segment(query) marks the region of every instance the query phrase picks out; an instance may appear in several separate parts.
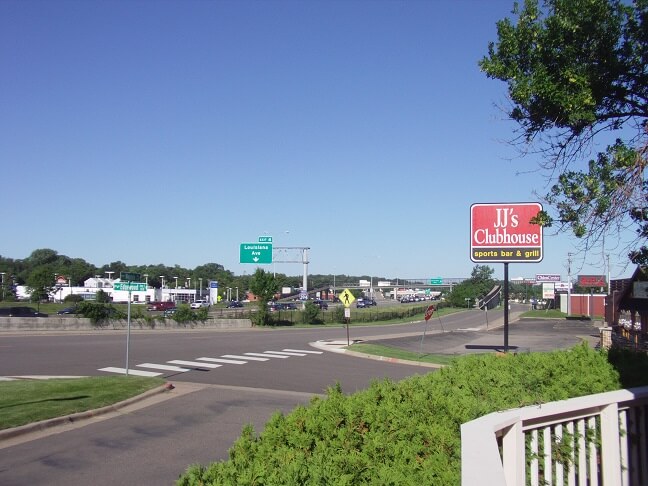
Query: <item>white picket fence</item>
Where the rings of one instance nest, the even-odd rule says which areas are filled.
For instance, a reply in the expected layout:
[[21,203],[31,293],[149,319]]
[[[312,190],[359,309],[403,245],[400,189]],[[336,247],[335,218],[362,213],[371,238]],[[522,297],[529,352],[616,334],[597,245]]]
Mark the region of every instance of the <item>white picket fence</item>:
[[462,457],[462,486],[564,486],[648,486],[648,386],[593,395],[493,413],[461,425]]

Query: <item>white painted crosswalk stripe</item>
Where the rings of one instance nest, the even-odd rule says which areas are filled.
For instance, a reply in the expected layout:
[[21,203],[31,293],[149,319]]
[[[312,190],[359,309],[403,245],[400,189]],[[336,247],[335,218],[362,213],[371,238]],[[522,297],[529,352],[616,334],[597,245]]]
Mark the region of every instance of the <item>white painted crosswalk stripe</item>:
[[[232,364],[240,365],[253,361],[268,361],[273,358],[281,358],[283,359],[295,356],[300,357],[306,356],[310,354],[323,354],[323,351],[284,348],[282,351],[265,351],[261,353],[250,352],[239,355],[227,354],[217,358],[207,357],[196,358],[196,361],[178,360],[166,361],[170,364],[144,363],[136,365],[139,368],[144,368],[163,371],[184,373],[199,368],[215,369],[223,365]],[[139,376],[161,376],[163,372],[148,371],[133,369],[129,369],[127,373]],[[126,374],[126,369],[118,367],[106,367],[98,370],[113,373]]]
[[263,353],[243,353],[247,356],[261,356],[259,357],[267,356],[275,358],[281,358],[286,359],[284,358],[289,358],[289,356],[281,355],[275,355],[265,352]]
[[270,359],[268,358],[264,358],[248,356],[238,355],[222,355],[223,358],[229,358],[245,360],[252,361],[267,361]]
[[284,351],[267,351],[264,353],[270,353],[279,355],[296,356],[307,356],[307,354],[303,353],[292,352]]
[[[127,374],[131,375],[151,377],[158,376],[162,375],[162,373],[152,372],[140,370],[129,369]],[[126,369],[124,368],[112,367],[100,368],[99,371],[112,372],[110,373],[126,374]]]
[[188,366],[202,368],[216,368],[221,366],[223,365],[217,364],[213,364],[195,361],[175,360],[171,360],[173,361],[168,361],[168,363]]
[[282,351],[293,352],[303,353],[310,354],[323,354],[323,351],[308,350],[292,349],[287,348]]
[[197,358],[198,361],[205,361],[218,363],[231,364],[246,364],[247,362],[248,361],[229,359],[216,358],[204,357],[200,357],[202,358]]
[[143,363],[136,366],[140,367],[154,369],[158,369],[170,371],[186,372],[191,370],[188,368],[184,368],[177,366],[149,363]]

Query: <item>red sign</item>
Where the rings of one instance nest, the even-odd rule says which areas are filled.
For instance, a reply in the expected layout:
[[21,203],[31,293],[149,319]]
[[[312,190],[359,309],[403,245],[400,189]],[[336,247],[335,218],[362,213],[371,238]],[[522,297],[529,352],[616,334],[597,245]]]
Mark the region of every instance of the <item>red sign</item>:
[[606,281],[606,277],[603,275],[578,275],[578,285],[582,287],[604,287],[607,285]]
[[476,262],[540,262],[543,257],[543,239],[542,226],[531,223],[531,219],[536,216],[543,206],[539,203],[483,203],[471,205],[471,261]]
[[425,312],[425,320],[428,321],[432,316],[435,311],[435,309],[434,305],[429,305]]

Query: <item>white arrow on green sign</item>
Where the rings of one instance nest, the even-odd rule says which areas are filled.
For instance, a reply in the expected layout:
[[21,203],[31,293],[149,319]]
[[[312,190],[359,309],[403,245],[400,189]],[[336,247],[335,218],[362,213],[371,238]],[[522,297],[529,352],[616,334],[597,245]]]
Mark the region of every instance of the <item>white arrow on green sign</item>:
[[241,243],[240,248],[240,263],[263,264],[268,264],[272,263],[272,243]]
[[113,289],[116,291],[146,291],[147,287],[146,283],[120,282],[115,282],[113,285]]

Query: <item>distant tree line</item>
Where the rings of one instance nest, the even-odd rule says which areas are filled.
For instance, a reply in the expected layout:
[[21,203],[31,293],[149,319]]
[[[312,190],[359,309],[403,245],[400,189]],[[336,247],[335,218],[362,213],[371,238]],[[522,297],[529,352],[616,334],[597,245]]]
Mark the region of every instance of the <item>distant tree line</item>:
[[[99,266],[90,263],[81,258],[74,258],[61,254],[51,249],[36,249],[26,259],[14,259],[0,256],[0,272],[4,273],[3,278],[4,283],[0,299],[12,301],[15,297],[15,285],[25,285],[36,290],[40,297],[46,297],[49,290],[55,288],[56,276],[61,276],[70,281],[72,286],[82,286],[87,279],[98,276],[105,278],[110,271],[112,278],[119,278],[120,272],[129,272],[147,275],[148,284],[156,289],[162,287],[162,276],[167,287],[173,288],[177,278],[178,286],[199,289],[201,284],[203,289],[207,289],[210,281],[217,281],[221,293],[227,288],[238,288],[241,296],[251,289],[253,273],[241,275],[235,275],[219,263],[207,263],[191,269],[177,265],[171,266],[162,264],[148,265],[129,265],[119,260]],[[308,290],[331,287],[336,283],[340,285],[355,284],[362,279],[370,280],[372,277],[366,275],[358,276],[336,275],[308,275]],[[278,288],[286,287],[301,288],[303,276],[288,276],[282,273],[271,273]],[[386,278],[373,276],[374,282]]]

